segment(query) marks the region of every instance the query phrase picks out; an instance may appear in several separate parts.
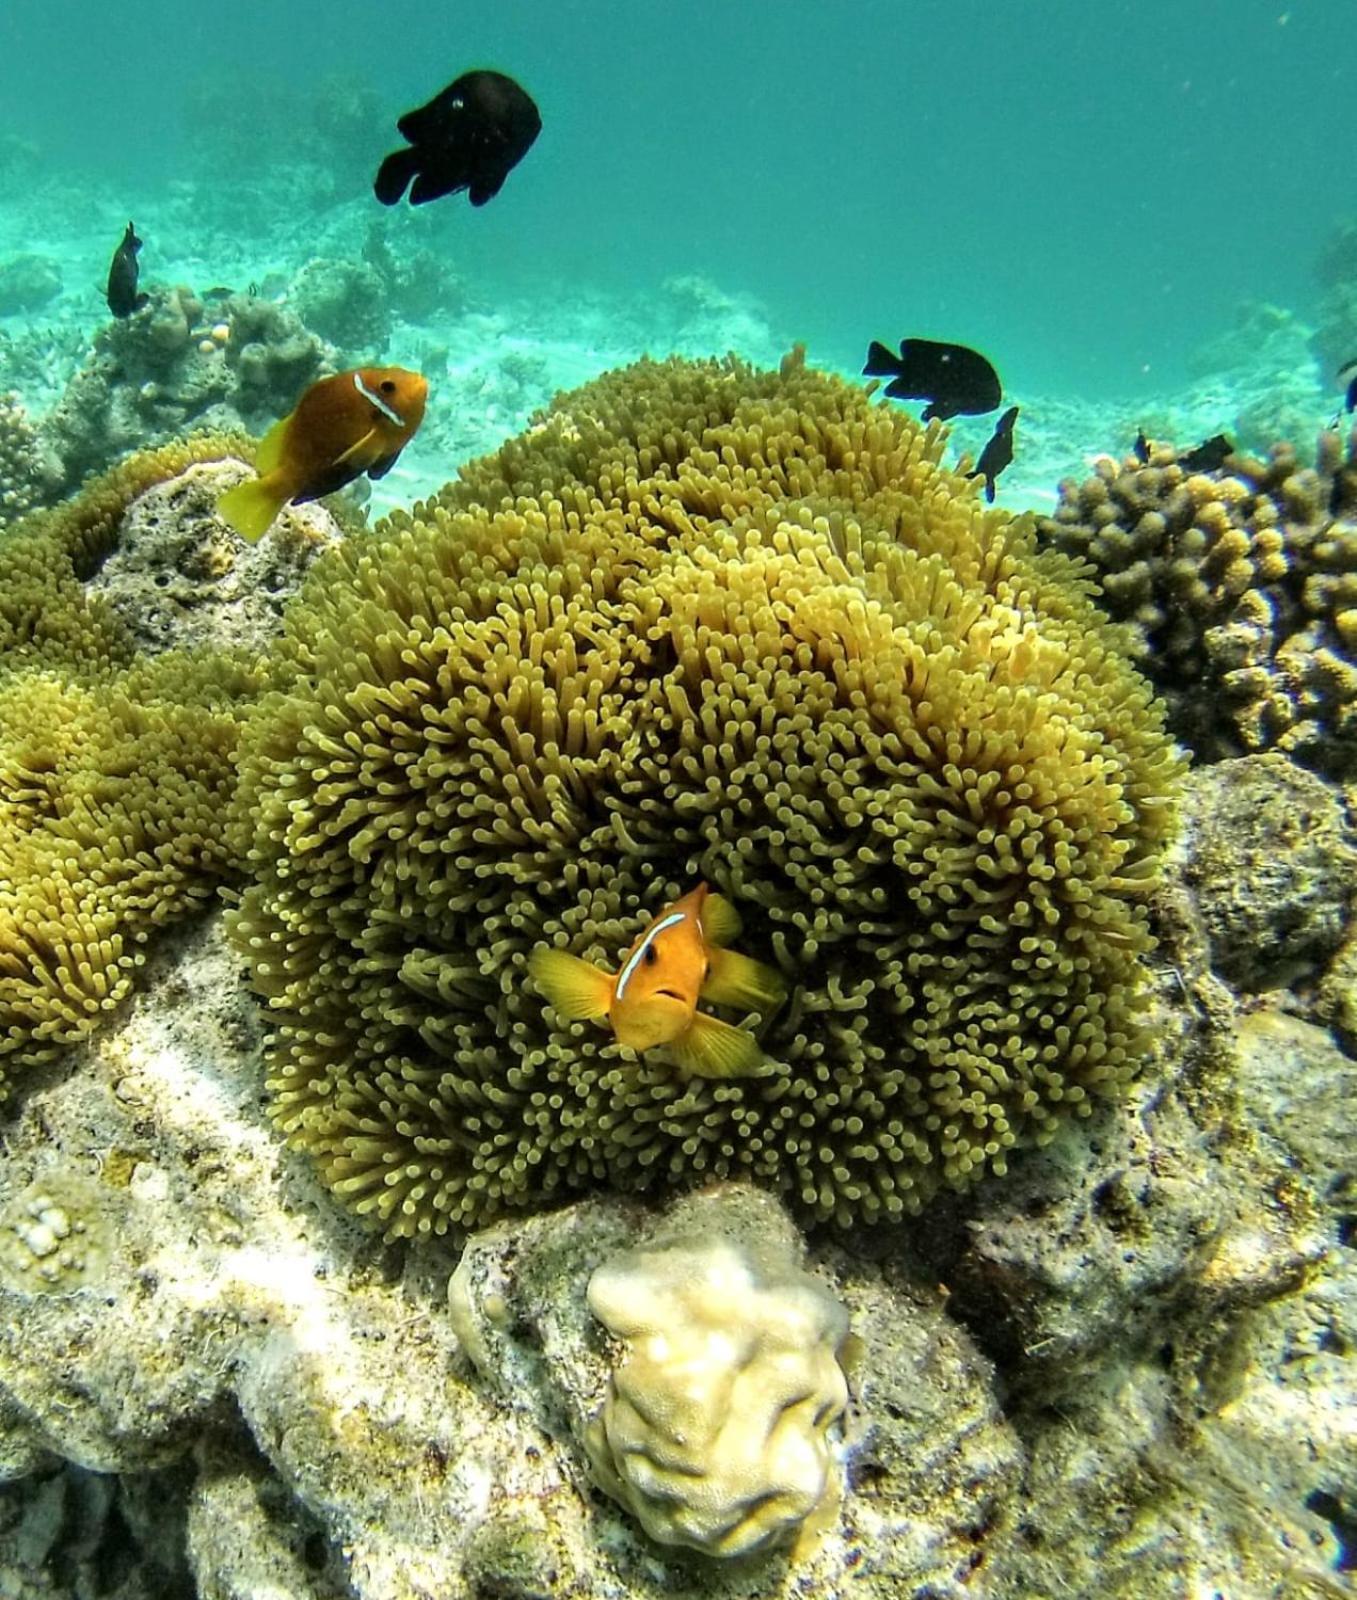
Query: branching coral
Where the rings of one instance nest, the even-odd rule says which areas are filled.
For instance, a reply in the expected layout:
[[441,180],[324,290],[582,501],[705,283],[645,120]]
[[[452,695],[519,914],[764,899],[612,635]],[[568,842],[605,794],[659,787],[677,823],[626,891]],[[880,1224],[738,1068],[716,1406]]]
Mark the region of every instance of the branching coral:
[[1357,430],[1344,448],[1336,433],[1322,435],[1315,469],[1301,469],[1290,446],[1278,446],[1267,463],[1235,457],[1230,471],[1191,474],[1176,462],[1172,448],[1159,447],[1148,464],[1103,462],[1093,478],[1064,484],[1056,516],[1042,523],[1042,536],[1061,550],[1093,561],[1111,614],[1137,625],[1141,661],[1169,700],[1175,727],[1202,759],[1277,748],[1308,764],[1345,776],[1357,769]]
[[[254,876],[232,925],[273,1021],[268,1080],[275,1118],[339,1194],[397,1235],[439,1232],[603,1184],[634,1190],[744,1174],[788,1194],[805,1216],[847,1223],[913,1212],[935,1189],[1002,1168],[1019,1136],[1041,1138],[1134,1072],[1141,1050],[1139,967],[1150,942],[1143,902],[1169,827],[1178,762],[1150,693],[1067,557],[1037,552],[1030,522],[981,507],[972,487],[939,466],[944,438],[790,357],[780,374],[729,363],[641,362],[561,399],[528,433],[466,470],[434,500],[317,562],[280,645],[289,682],[253,715],[243,747],[235,846]],[[765,1072],[729,1083],[686,1081],[656,1053],[633,1058],[593,1024],[563,1024],[532,989],[525,962],[544,940],[609,967],[659,906],[703,878],[737,904],[745,922],[741,949],[779,962],[795,993],[764,1033]]]
[[222,818],[234,778],[233,757],[240,703],[256,689],[254,673],[227,655],[167,654],[139,663],[123,626],[81,583],[112,546],[121,513],[140,490],[234,443],[205,437],[130,459],[94,483],[74,503],[27,517],[0,539],[0,1096],[16,1071],[45,1061],[83,1036],[127,993],[151,932],[206,901],[229,871]]

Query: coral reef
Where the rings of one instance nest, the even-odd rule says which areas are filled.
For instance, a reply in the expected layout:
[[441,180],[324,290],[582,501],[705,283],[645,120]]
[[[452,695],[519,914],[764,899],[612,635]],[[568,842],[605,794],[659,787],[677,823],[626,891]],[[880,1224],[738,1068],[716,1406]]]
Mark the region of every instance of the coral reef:
[[[638,363],[561,400],[529,433],[469,468],[434,501],[318,561],[278,647],[285,686],[253,717],[243,746],[235,850],[253,876],[232,926],[272,1022],[268,1085],[277,1122],[341,1196],[395,1235],[442,1232],[605,1184],[635,1190],[745,1174],[785,1192],[804,1216],[847,1222],[903,1216],[944,1184],[963,1185],[1126,1081],[1140,1062],[1141,959],[1150,942],[1143,902],[1169,829],[1179,763],[1148,690],[1065,557],[1035,552],[1031,523],[982,508],[970,487],[938,465],[944,439],[791,357],[780,374],[729,363]],[[700,878],[720,888],[745,916],[745,948],[777,959],[796,993],[764,1033],[768,1070],[740,1082],[688,1082],[655,1056],[629,1057],[595,1027],[558,1021],[526,978],[528,953],[545,940],[607,965],[653,913]]]
[[240,648],[250,654],[263,653],[281,628],[281,611],[316,554],[342,530],[352,531],[366,524],[342,496],[283,508],[267,539],[251,544],[239,538],[214,510],[222,492],[242,480],[248,470],[235,460],[205,461],[141,492],[122,517],[116,546],[85,587],[88,595],[109,606],[139,653],[154,654],[166,649]]
[[23,518],[0,542],[0,879],[7,891],[0,905],[0,1095],[15,1074],[54,1059],[65,1047],[84,1037],[128,994],[151,934],[208,902],[235,868],[224,840],[225,809],[235,781],[234,751],[241,704],[258,690],[260,679],[241,650],[169,651],[156,658],[140,657],[114,606],[89,581],[118,543],[120,523],[136,496],[184,471],[195,460],[212,459],[242,443],[215,435],[132,457],[92,484],[73,502]]
[[1094,564],[1110,614],[1135,624],[1139,659],[1169,703],[1172,726],[1203,761],[1273,748],[1335,775],[1350,772],[1357,757],[1357,430],[1344,444],[1334,432],[1321,435],[1315,469],[1302,468],[1290,446],[1278,446],[1268,462],[1234,456],[1228,470],[1193,474],[1177,464],[1172,446],[1156,445],[1149,463],[1103,461],[1090,479],[1063,482],[1057,513],[1039,524],[1044,541]]
[[1191,790],[1184,817],[1195,842],[1187,869],[1215,971],[1238,990],[1282,989],[1312,978],[1327,966],[1343,937],[1357,874],[1357,843],[1343,798],[1313,774],[1275,752],[1217,763],[1202,770]]
[[334,367],[333,352],[286,308],[247,294],[230,295],[209,308],[189,289],[155,286],[147,306],[131,317],[109,321],[97,333],[91,353],[71,380],[44,426],[45,435],[61,458],[69,488],[126,452],[175,439],[194,427],[224,431],[246,428],[258,431],[289,410],[306,384]]
[[0,394],[0,527],[50,499],[59,490],[62,474],[59,465],[30,422],[15,396]]
[[607,1397],[586,1438],[598,1481],[661,1543],[689,1546],[710,1555],[742,1556],[791,1539],[808,1519],[824,1519],[837,1496],[828,1434],[841,1420],[849,1392],[839,1357],[848,1338],[848,1314],[820,1283],[787,1261],[755,1254],[717,1235],[612,1257],[592,1274],[588,1294],[590,1309],[627,1351],[611,1375]]
[[41,309],[61,291],[62,277],[58,263],[49,257],[31,253],[24,253],[6,258],[0,265],[0,316]]
[[374,267],[365,262],[316,257],[308,262],[294,279],[289,296],[290,305],[305,326],[333,345],[341,354],[341,360],[352,365],[368,364],[385,350],[391,333],[391,316],[384,283]]
[[[1238,307],[1229,326],[1195,348],[1185,363],[1195,381],[1194,393],[1198,403],[1225,422],[1225,430],[1240,450],[1266,452],[1276,440],[1309,441],[1329,401],[1331,373],[1320,373],[1309,345],[1311,331],[1292,312],[1269,303],[1247,302]],[[1163,436],[1157,424],[1151,430],[1151,437]]]

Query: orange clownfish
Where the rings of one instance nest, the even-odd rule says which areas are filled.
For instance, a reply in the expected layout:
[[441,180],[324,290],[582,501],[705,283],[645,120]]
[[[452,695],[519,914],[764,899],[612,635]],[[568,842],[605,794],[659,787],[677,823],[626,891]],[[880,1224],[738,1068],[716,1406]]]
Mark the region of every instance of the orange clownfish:
[[528,961],[529,974],[558,1013],[569,1020],[606,1018],[620,1044],[638,1052],[665,1045],[682,1072],[705,1078],[734,1078],[756,1070],[762,1059],[761,1047],[750,1032],[696,1010],[699,997],[716,1004],[765,1011],[785,998],[785,983],[776,970],[722,947],[740,933],[736,908],[704,883],[660,912],[631,946],[614,975],[558,948],[537,947]]
[[216,509],[241,536],[253,543],[263,535],[285,504],[310,501],[338,490],[365,472],[374,479],[386,474],[423,421],[428,384],[420,374],[401,368],[364,367],[320,379],[307,389],[291,414],[276,424],[260,442],[256,455],[257,476],[224,493]]

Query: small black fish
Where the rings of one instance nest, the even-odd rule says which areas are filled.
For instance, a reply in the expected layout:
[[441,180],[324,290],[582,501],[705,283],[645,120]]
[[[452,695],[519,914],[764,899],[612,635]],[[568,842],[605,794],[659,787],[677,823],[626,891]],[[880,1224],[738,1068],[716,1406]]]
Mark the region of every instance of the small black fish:
[[1190,471],[1207,472],[1218,470],[1229,456],[1234,453],[1234,446],[1224,434],[1216,434],[1193,449],[1177,456],[1178,464]]
[[413,179],[410,202],[415,206],[466,189],[472,206],[481,206],[498,193],[510,170],[523,158],[541,130],[540,112],[532,99],[512,78],[492,70],[474,70],[460,76],[427,103],[399,118],[397,127],[410,146],[384,158],[373,186],[377,198],[386,206],[399,202]]
[[1143,464],[1147,464],[1150,459],[1151,451],[1150,444],[1142,428],[1137,433],[1133,446],[1133,451],[1137,460]]
[[929,402],[922,414],[923,421],[946,420],[958,414],[982,414],[998,407],[1003,394],[998,376],[991,363],[978,352],[966,346],[917,338],[902,339],[898,357],[877,340],[870,343],[864,375],[892,377],[884,392],[894,398],[924,399]]
[[1351,373],[1351,377],[1346,389],[1343,410],[1350,413],[1357,409],[1357,358],[1346,362],[1340,367],[1336,376],[1340,382]]
[[1019,407],[1015,405],[1007,409],[998,420],[992,435],[983,448],[975,468],[967,474],[968,478],[983,476],[985,480],[985,495],[988,502],[993,504],[997,477],[1013,460],[1013,427],[1019,412]]
[[135,234],[133,223],[129,221],[123,239],[113,255],[108,275],[106,295],[110,311],[117,318],[127,318],[148,303],[149,295],[137,292],[139,270],[137,256],[143,243]]

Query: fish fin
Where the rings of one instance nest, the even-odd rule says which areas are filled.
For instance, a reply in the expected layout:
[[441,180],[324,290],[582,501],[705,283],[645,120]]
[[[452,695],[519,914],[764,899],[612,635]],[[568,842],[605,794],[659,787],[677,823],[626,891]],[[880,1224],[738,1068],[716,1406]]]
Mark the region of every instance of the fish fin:
[[291,419],[290,415],[273,424],[265,434],[256,447],[255,459],[256,471],[261,476],[273,471],[281,462],[283,440],[287,425]]
[[528,971],[538,989],[560,1016],[569,1020],[589,1020],[605,1016],[611,1006],[614,980],[606,973],[570,953],[553,947],[539,946],[529,956]]
[[487,176],[480,176],[470,181],[468,195],[470,204],[474,207],[482,206],[499,193],[507,176],[507,169]]
[[375,425],[333,460],[330,471],[347,464],[355,464],[358,473],[365,470],[358,462],[357,458],[366,446],[370,445],[377,435],[377,429]]
[[217,502],[216,510],[241,537],[256,544],[272,524],[288,498],[287,493],[257,477],[245,481],[224,493]]
[[715,948],[709,952],[709,972],[700,989],[702,998],[716,1004],[761,1011],[768,1011],[786,997],[786,985],[781,975],[776,969],[727,949]]
[[416,176],[410,192],[411,205],[420,205],[461,191],[467,187],[469,180],[462,164],[442,163],[426,163]]
[[374,193],[380,202],[389,206],[399,203],[411,181],[417,174],[421,160],[420,152],[413,148],[405,148],[394,152],[385,157],[380,166],[374,184]]
[[700,1012],[696,1012],[689,1027],[667,1047],[681,1071],[691,1076],[714,1080],[724,1080],[755,1075],[765,1058],[755,1037],[745,1030]]
[[898,374],[902,364],[901,358],[878,341],[872,340],[869,345],[867,360],[863,370],[864,375],[881,376]]
[[399,458],[402,450],[398,449],[396,451],[373,462],[367,469],[367,476],[371,479],[376,480],[385,476],[395,464]]
[[703,902],[700,917],[704,937],[710,944],[725,945],[738,937],[741,931],[741,919],[733,903],[719,893],[709,892]]

